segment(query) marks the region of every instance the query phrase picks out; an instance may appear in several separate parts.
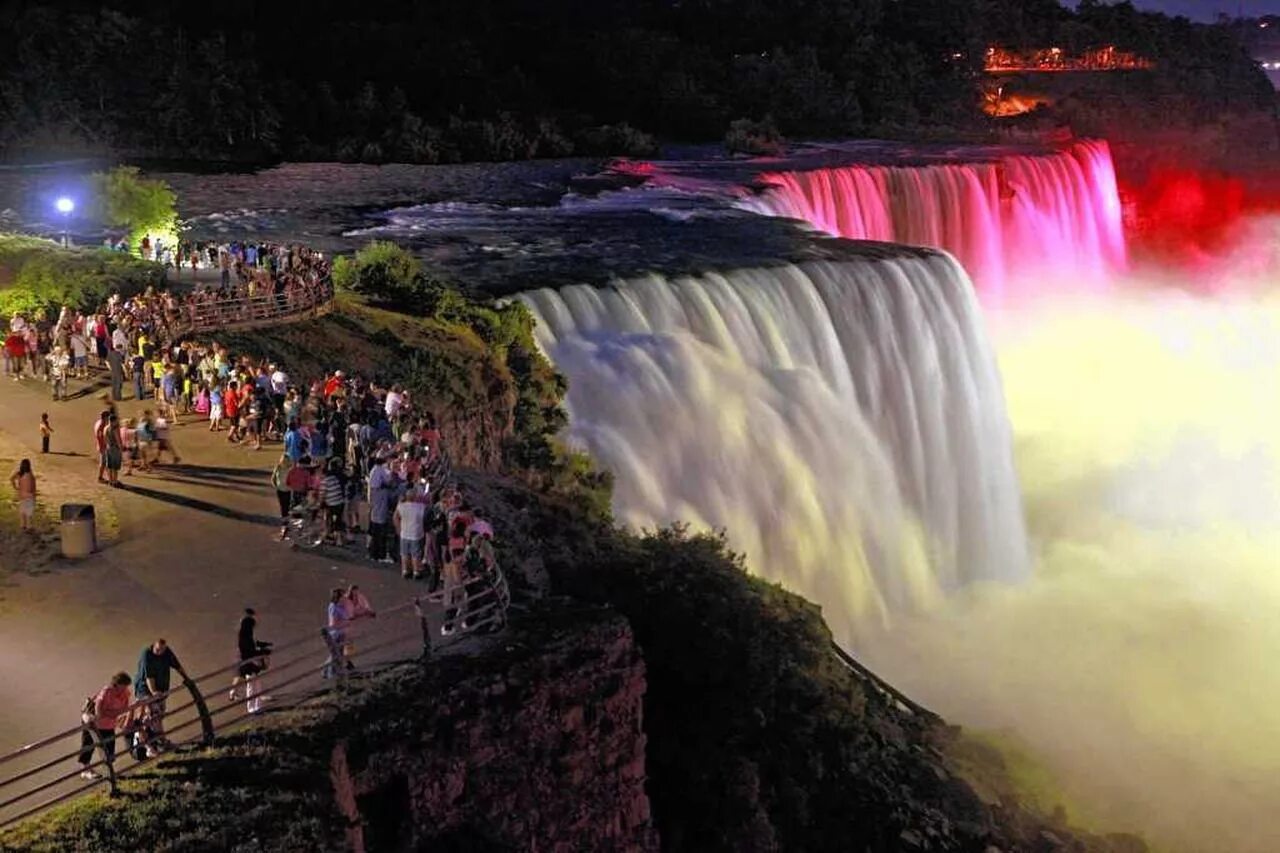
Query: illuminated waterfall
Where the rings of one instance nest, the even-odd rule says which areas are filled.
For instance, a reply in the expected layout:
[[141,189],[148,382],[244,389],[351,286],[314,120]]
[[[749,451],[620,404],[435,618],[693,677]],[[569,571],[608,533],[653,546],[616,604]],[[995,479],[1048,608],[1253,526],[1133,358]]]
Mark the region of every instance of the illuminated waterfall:
[[865,259],[814,262],[669,279],[655,274],[601,289],[584,286],[528,292],[520,297],[536,315],[541,345],[570,380],[571,438],[617,475],[615,506],[622,522],[647,527],[684,519],[705,528],[724,528],[753,570],[821,603],[835,632],[847,637],[899,607],[919,606],[972,580],[1020,580],[1027,568],[1026,542],[1001,386],[967,276],[952,259],[940,253],[893,247],[864,247]]
[[1059,153],[1036,155],[1006,155],[986,163],[925,165],[908,167],[857,165],[807,171],[780,171],[760,176],[769,189],[741,201],[740,206],[759,213],[802,220],[832,235],[940,248],[955,255],[975,281],[984,300],[997,301],[1035,295],[1048,290],[1092,291],[1101,289],[1114,271],[1124,266],[1126,257],[1120,205],[1109,145],[1100,141],[1082,141]]

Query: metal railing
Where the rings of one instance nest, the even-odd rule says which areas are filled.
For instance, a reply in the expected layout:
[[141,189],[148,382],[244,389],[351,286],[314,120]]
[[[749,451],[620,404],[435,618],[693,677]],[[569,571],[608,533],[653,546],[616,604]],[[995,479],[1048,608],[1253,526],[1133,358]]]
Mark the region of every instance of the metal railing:
[[180,305],[168,325],[169,336],[175,340],[189,335],[255,327],[287,321],[292,322],[322,315],[328,311],[333,302],[334,290],[332,283],[327,280],[303,291],[275,293],[271,292],[225,298],[212,294],[207,297],[194,296]]
[[944,722],[941,717],[914,701],[868,668],[851,655],[833,640],[831,644],[834,655],[850,673],[877,692],[886,702],[902,710],[927,722],[938,723]]
[[[267,668],[231,689],[230,677],[239,673],[243,660],[184,681],[167,692],[137,700],[117,720],[122,721],[112,739],[121,748],[109,759],[104,740],[90,722],[75,726],[0,755],[0,793],[0,830],[105,785],[111,796],[118,794],[120,781],[170,752],[212,746],[217,736],[233,730],[266,709],[290,708],[357,674],[365,674],[416,657],[424,660],[471,634],[499,629],[506,624],[510,595],[501,567],[495,566],[483,576],[404,603],[373,616],[356,618],[338,637],[325,628],[274,646],[257,661],[269,661]],[[146,713],[153,703],[182,697],[185,691],[187,701],[162,713],[164,750],[155,755],[137,751]],[[91,780],[80,778],[86,769],[101,775]],[[75,761],[87,751],[91,755],[87,765]],[[90,746],[85,746],[82,735],[88,734]]]

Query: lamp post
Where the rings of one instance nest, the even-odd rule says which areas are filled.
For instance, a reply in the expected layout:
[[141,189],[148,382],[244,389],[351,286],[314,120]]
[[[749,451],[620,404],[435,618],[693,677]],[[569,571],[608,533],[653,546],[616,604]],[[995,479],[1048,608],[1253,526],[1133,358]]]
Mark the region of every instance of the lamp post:
[[70,214],[74,211],[75,205],[73,200],[65,196],[57,199],[55,204],[56,208],[63,217],[63,223],[62,242],[64,247],[69,247],[69,240],[68,223]]

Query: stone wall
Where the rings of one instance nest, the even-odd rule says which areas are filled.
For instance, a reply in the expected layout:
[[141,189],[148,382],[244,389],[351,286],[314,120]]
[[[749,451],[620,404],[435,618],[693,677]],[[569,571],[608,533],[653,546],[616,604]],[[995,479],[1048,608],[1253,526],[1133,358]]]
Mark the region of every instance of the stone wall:
[[[425,691],[442,690],[409,701],[393,727],[380,722],[335,742],[329,768],[338,805],[349,821],[348,844],[354,850],[440,849],[558,851],[647,851],[658,849],[645,790],[645,737],[642,727],[642,701],[645,689],[644,664],[627,623],[619,617],[595,611],[583,626],[581,612],[546,637],[521,637],[521,648],[487,656],[497,664],[464,674],[462,679],[425,677],[417,687]],[[385,713],[370,718],[386,722]]]

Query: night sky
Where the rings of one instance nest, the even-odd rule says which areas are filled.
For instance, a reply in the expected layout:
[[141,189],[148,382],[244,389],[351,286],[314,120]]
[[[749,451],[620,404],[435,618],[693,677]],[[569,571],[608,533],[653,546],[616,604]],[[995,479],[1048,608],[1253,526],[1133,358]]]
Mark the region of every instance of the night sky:
[[[1184,15],[1193,19],[1205,21],[1214,21],[1220,13],[1226,13],[1234,17],[1243,10],[1243,14],[1250,17],[1272,14],[1280,15],[1280,0],[1132,0],[1137,7],[1177,15]],[[1067,0],[1067,5],[1075,5],[1074,0]]]

